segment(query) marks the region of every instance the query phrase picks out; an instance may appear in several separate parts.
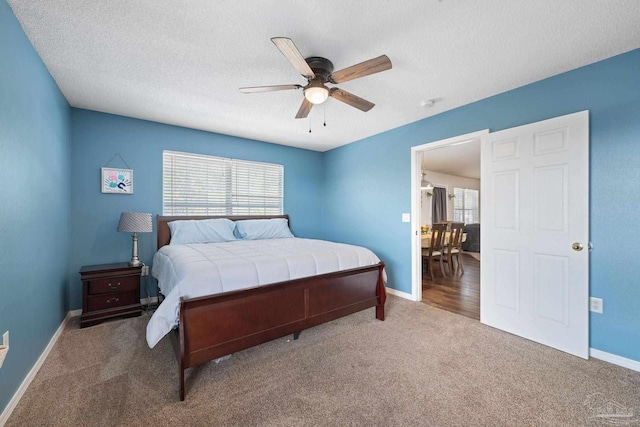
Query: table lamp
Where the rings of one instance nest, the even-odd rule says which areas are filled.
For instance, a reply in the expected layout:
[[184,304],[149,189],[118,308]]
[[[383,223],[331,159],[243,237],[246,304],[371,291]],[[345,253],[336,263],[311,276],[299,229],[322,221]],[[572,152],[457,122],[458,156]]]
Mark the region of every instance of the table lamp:
[[133,239],[132,258],[128,265],[135,266],[140,266],[144,264],[138,259],[138,233],[152,232],[152,215],[149,213],[123,212],[122,211],[117,230],[119,232],[126,232],[133,233]]

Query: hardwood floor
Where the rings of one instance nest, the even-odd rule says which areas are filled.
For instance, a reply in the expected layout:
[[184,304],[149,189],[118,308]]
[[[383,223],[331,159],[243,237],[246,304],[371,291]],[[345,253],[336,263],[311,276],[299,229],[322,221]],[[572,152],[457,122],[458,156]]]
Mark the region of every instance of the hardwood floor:
[[458,274],[453,277],[443,277],[441,273],[438,264],[434,265],[434,279],[432,282],[428,274],[423,274],[422,287],[422,301],[428,305],[456,313],[478,320],[480,319],[480,262],[468,254],[463,254],[463,264],[465,273],[462,275]]

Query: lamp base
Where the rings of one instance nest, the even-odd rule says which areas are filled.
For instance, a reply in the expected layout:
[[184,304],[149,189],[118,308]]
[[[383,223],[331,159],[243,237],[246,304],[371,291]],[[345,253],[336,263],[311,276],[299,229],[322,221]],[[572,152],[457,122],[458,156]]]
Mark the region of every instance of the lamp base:
[[144,264],[139,260],[138,253],[138,234],[134,231],[132,238],[133,242],[132,251],[132,257],[128,264],[131,266],[141,266]]

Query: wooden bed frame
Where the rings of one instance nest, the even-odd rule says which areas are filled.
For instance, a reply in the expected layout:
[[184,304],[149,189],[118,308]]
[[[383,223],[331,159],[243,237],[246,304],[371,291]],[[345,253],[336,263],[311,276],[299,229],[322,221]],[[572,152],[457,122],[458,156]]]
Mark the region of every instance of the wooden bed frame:
[[[170,333],[179,364],[180,400],[185,400],[185,370],[229,354],[290,334],[296,339],[302,330],[375,306],[377,319],[384,320],[384,307],[386,296],[383,275],[384,261],[375,265],[347,270],[203,297],[187,299],[181,298],[180,304],[179,327]],[[176,220],[227,218],[231,220],[285,218],[289,221],[288,215],[273,216],[157,216],[158,249],[170,242],[169,222]]]

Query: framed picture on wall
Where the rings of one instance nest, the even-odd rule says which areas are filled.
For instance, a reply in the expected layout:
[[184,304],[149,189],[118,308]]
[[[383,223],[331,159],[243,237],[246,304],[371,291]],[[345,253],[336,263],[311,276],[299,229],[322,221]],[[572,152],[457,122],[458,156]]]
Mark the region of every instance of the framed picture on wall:
[[101,170],[101,189],[102,193],[133,194],[133,170],[129,169],[119,169],[104,167]]

